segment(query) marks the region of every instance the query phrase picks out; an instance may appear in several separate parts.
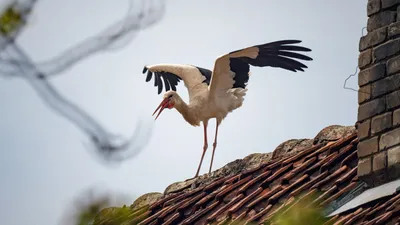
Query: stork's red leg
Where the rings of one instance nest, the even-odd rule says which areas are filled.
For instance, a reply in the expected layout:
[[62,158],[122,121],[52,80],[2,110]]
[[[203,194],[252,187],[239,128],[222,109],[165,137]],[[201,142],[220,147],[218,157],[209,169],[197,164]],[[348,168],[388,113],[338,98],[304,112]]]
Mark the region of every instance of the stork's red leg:
[[213,147],[212,155],[211,160],[209,171],[210,174],[211,172],[213,163],[214,155],[217,144],[218,128],[220,123],[217,120],[216,124],[216,128],[214,140]]
[[203,152],[201,158],[196,174],[194,178],[198,177],[199,173],[203,160],[205,154],[208,147],[207,134],[207,129],[208,121],[203,121],[204,133],[204,139]]

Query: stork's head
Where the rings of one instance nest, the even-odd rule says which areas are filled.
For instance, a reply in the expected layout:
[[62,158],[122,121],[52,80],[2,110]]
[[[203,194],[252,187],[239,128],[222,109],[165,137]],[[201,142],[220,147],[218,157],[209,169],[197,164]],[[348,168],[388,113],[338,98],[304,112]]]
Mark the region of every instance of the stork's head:
[[154,112],[153,115],[159,110],[159,112],[155,119],[156,120],[161,113],[165,108],[171,109],[175,107],[175,105],[179,102],[180,98],[179,97],[175,91],[168,91],[164,94],[163,99],[163,101],[162,101]]

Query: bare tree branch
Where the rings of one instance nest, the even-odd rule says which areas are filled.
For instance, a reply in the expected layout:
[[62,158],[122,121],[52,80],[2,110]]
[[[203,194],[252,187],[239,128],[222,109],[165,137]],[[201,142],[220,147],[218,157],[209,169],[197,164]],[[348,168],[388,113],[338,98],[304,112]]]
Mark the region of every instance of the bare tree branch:
[[[49,75],[55,75],[75,65],[76,62],[84,60],[94,53],[104,50],[115,50],[125,45],[131,41],[138,31],[154,24],[162,18],[164,11],[164,7],[163,0],[141,0],[142,9],[134,11],[132,3],[127,17],[109,27],[99,34],[78,44],[56,57],[39,66],[34,63],[30,58],[16,42],[17,33],[21,31],[22,27],[18,27],[16,30],[1,36],[0,49],[0,72],[9,77],[20,77],[26,79],[45,103],[57,113],[64,117],[88,135],[92,145],[90,146],[104,162],[111,163],[120,161],[136,155],[147,143],[150,137],[151,127],[142,125],[143,121],[139,122],[132,137],[128,140],[124,140],[123,138],[108,131],[98,122],[78,106],[71,102],[59,93],[48,80]],[[29,12],[33,6],[34,0],[25,2],[20,13]]]
[[[59,55],[51,59],[41,63],[37,63],[37,67],[43,74],[43,76],[57,75],[65,70],[70,68],[76,63],[87,58],[95,53],[105,50],[116,50],[130,43],[139,31],[154,24],[162,18],[164,14],[164,7],[163,0],[146,0],[146,4],[142,4],[142,10],[138,11],[133,9],[133,4],[131,3],[128,13],[126,17],[108,27],[98,34],[66,50]],[[13,68],[15,70],[5,71],[4,75],[13,76],[18,74],[18,69]],[[14,65],[16,62],[11,60],[5,60],[4,64]],[[17,62],[22,65],[25,65],[27,62],[21,60]]]

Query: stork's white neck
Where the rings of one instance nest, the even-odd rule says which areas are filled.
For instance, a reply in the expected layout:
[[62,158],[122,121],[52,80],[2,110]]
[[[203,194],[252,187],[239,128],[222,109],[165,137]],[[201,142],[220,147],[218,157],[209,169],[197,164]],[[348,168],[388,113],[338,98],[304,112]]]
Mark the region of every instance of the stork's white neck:
[[193,126],[199,126],[200,124],[200,120],[199,120],[197,115],[196,114],[196,110],[192,107],[186,103],[181,99],[180,100],[176,102],[175,106],[174,106],[177,110],[183,117],[187,122]]

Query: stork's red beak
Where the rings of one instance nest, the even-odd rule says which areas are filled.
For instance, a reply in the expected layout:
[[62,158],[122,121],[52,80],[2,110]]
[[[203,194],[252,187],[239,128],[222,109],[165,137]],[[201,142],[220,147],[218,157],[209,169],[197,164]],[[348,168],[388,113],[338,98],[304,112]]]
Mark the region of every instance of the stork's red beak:
[[160,104],[154,112],[153,115],[160,109],[160,110],[155,119],[156,120],[164,109],[167,108],[171,108],[174,106],[171,103],[169,98],[165,98]]

